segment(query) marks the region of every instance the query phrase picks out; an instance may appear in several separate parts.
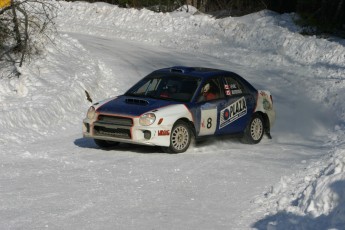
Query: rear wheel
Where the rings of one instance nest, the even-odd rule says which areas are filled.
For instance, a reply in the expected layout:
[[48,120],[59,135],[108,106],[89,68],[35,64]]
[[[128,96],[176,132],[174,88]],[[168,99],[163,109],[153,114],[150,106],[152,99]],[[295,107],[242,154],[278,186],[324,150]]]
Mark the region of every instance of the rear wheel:
[[242,139],[242,142],[249,144],[256,144],[260,142],[263,136],[264,132],[264,124],[263,119],[261,115],[257,113],[255,113],[252,118],[251,120],[248,124],[245,130],[244,135]]
[[170,146],[166,148],[163,148],[164,151],[168,153],[181,153],[186,151],[189,147],[191,142],[192,134],[190,128],[188,124],[182,121],[177,121],[173,127],[171,132],[170,139]]
[[94,139],[94,141],[98,147],[99,146],[101,148],[108,148],[116,146],[120,143],[118,142],[104,140]]

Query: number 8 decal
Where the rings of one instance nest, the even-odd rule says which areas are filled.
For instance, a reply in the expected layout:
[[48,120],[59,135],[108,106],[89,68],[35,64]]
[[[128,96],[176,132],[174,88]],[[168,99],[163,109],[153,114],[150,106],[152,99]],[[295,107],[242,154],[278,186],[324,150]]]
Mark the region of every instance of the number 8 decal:
[[201,111],[200,130],[199,134],[200,136],[205,135],[212,135],[214,134],[216,130],[217,114],[217,108],[214,108],[210,109],[202,109]]
[[209,130],[212,126],[212,118],[208,118],[207,121],[207,127]]

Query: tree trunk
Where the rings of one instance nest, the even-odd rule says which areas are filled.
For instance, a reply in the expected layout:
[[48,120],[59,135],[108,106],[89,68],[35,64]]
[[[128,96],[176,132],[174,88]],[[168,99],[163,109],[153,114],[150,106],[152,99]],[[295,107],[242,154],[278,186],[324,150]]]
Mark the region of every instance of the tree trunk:
[[16,44],[16,48],[19,50],[21,50],[22,46],[21,36],[19,28],[19,25],[20,27],[16,11],[16,8],[14,4],[14,0],[11,0],[11,5],[13,17],[14,30],[15,34]]
[[21,67],[23,63],[25,55],[27,51],[27,47],[29,36],[28,32],[29,20],[28,15],[25,10],[24,10],[19,7],[18,6],[18,11],[20,11],[24,16],[24,33],[25,37],[23,43],[21,41],[21,53],[22,53],[20,61],[19,67]]

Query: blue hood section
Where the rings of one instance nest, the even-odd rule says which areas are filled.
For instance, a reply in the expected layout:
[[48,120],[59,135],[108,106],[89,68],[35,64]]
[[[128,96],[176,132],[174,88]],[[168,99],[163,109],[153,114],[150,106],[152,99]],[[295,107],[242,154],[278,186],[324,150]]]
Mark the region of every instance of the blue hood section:
[[168,106],[168,105],[179,104],[178,102],[162,100],[153,99],[149,98],[144,98],[125,96],[120,96],[110,101],[101,106],[97,109],[97,112],[101,113],[114,114],[128,116],[139,116],[145,113],[158,108]]

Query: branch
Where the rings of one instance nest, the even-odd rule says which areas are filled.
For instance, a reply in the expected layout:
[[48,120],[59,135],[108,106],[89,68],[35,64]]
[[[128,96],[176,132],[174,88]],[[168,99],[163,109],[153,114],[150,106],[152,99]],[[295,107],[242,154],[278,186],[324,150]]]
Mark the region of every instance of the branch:
[[25,10],[24,10],[19,7],[18,6],[18,11],[19,11],[23,14],[25,19],[24,24],[25,24],[24,31],[25,38],[24,39],[24,44],[21,48],[22,55],[21,58],[19,66],[20,67],[22,66],[27,49],[27,45],[29,37],[28,32],[28,25],[29,19],[27,14]]
[[3,7],[0,11],[0,15],[1,15],[6,12],[6,11],[11,9],[11,5],[9,6],[8,6],[4,8]]

